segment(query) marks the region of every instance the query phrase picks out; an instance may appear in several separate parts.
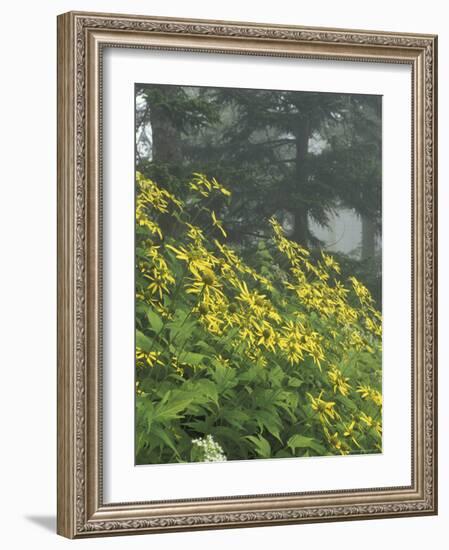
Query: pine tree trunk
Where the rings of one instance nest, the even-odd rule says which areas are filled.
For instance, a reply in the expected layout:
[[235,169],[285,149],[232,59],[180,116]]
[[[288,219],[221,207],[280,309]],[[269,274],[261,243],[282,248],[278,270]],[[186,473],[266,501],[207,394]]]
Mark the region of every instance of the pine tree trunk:
[[361,257],[362,261],[366,260],[373,259],[375,255],[375,243],[376,231],[374,222],[369,218],[365,216],[362,216],[362,236]]
[[[179,130],[176,129],[168,114],[166,107],[156,105],[151,108],[150,114],[150,118],[152,130],[152,161],[158,163],[178,163],[181,159],[181,152],[179,136]],[[175,88],[167,86],[164,90],[164,94],[167,98],[166,104],[170,104],[170,99],[176,92]]]
[[[307,177],[305,166],[305,162],[308,152],[308,145],[310,129],[310,125],[308,121],[299,121],[295,134],[296,142],[295,188],[296,194],[301,198],[304,194],[304,188],[306,183]],[[301,199],[297,199],[296,204],[288,206],[288,209],[293,213],[295,224],[294,232],[292,236],[293,240],[305,246],[308,246],[310,235],[308,221],[308,208]]]

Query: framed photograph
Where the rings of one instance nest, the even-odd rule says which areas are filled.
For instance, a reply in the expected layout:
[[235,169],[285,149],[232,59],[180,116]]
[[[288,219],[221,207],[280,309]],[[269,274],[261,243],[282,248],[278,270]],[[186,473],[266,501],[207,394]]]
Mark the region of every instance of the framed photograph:
[[58,533],[71,538],[106,535],[437,514],[436,363],[436,36],[71,12],[58,17]]

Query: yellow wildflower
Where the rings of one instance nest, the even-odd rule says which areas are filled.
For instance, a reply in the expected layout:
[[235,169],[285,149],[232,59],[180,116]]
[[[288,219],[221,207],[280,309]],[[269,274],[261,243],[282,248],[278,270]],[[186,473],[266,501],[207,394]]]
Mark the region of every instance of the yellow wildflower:
[[193,277],[188,277],[192,282],[186,286],[186,292],[190,294],[203,295],[203,301],[207,303],[211,298],[216,297],[223,298],[222,285],[217,278],[214,272],[209,267],[205,267],[202,269],[192,270]]
[[263,320],[262,322],[258,322],[254,323],[256,341],[258,345],[262,345],[268,350],[273,352],[275,351],[276,335],[271,325],[267,321]]
[[323,390],[317,397],[313,397],[310,393],[306,393],[310,400],[312,409],[316,412],[322,424],[330,424],[330,420],[338,420],[340,417],[335,408],[335,402],[328,401],[322,400]]
[[295,324],[293,321],[288,321],[280,330],[281,334],[279,341],[279,345],[285,353],[290,364],[298,364],[303,358],[303,350],[305,349],[304,342],[304,334],[305,330],[302,324],[298,320]]
[[369,291],[363,284],[354,277],[353,276],[348,278],[351,282],[354,290],[359,299],[362,304],[371,304],[373,300]]
[[222,221],[218,220],[216,216],[214,211],[212,211],[211,214],[212,222],[213,226],[217,228],[222,234],[225,237],[227,237],[227,233],[225,231],[223,227]]
[[148,290],[153,294],[158,294],[161,300],[164,292],[168,292],[168,284],[174,284],[175,280],[174,278],[168,270],[154,268],[148,273],[146,273],[143,275],[151,281],[148,286]]
[[339,265],[332,256],[329,255],[322,252],[322,256],[324,260],[326,267],[333,269],[335,271],[340,274],[341,270]]
[[360,417],[360,421],[362,421],[368,428],[372,428],[375,427],[376,424],[373,418],[365,413],[363,412],[361,412]]
[[212,185],[203,174],[198,173],[194,173],[194,178],[189,184],[190,189],[199,192],[202,196],[208,198],[209,194],[212,189]]
[[325,433],[326,437],[332,447],[339,451],[341,455],[346,455],[350,452],[346,444],[340,439],[338,431],[333,433],[334,434],[330,434],[326,428]]
[[186,262],[191,272],[196,272],[212,268],[216,260],[211,254],[204,253],[203,249],[180,246],[177,248],[167,243],[166,248],[174,252],[177,259]]
[[237,296],[237,300],[243,303],[245,307],[249,308],[252,312],[260,316],[263,314],[268,304],[268,302],[265,295],[260,294],[256,291],[250,291],[245,281],[237,280],[237,287],[241,293]]
[[189,223],[185,223],[189,229],[188,233],[187,231],[187,236],[191,239],[197,244],[199,245],[203,242],[205,238],[202,229]]
[[356,420],[351,420],[353,421],[349,424],[345,426],[345,430],[343,434],[346,437],[352,440],[352,441],[356,446],[360,448],[360,446],[358,442],[355,437],[354,430],[355,432]]
[[217,354],[219,355],[214,355],[214,359],[223,366],[228,367],[230,366],[230,362],[229,359],[224,358],[221,354]]
[[162,361],[158,358],[161,356],[161,352],[150,352],[146,353],[140,348],[136,346],[136,365],[142,367],[146,364],[151,367],[154,367],[156,364],[163,365]]
[[349,378],[343,376],[341,372],[334,364],[328,372],[328,376],[333,386],[334,393],[339,392],[344,396],[347,396],[351,387],[348,382]]
[[322,338],[317,332],[313,331],[305,335],[305,343],[303,348],[309,355],[313,360],[316,365],[321,369],[321,363],[325,358],[320,342],[321,342]]
[[367,385],[359,385],[356,391],[361,394],[361,398],[369,400],[379,406],[382,406],[382,394],[377,390]]

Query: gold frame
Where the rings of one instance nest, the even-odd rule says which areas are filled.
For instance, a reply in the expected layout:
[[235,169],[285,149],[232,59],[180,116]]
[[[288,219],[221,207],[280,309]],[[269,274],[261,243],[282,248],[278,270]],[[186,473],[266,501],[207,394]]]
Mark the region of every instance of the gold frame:
[[[59,534],[72,538],[104,535],[235,527],[437,514],[437,499],[436,288],[436,152],[437,36],[429,35],[329,29],[245,23],[70,12],[58,17],[58,510],[57,530]],[[410,64],[412,71],[412,287],[412,478],[412,485],[404,487],[333,491],[311,493],[199,499],[167,502],[104,504],[102,500],[101,378],[102,358],[101,292],[102,286],[101,251],[101,70],[102,48],[106,46],[297,57]]]

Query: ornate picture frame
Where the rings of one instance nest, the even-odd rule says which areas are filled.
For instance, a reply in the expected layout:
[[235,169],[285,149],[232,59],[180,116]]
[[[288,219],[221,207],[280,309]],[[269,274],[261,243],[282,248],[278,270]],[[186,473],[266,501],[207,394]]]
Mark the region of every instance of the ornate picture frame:
[[[124,15],[71,12],[58,16],[58,512],[57,531],[68,538],[203,529],[210,529],[358,519],[429,515],[437,513],[437,232],[436,226],[437,142],[437,36],[429,35],[314,28],[249,23],[193,20]],[[411,221],[411,311],[402,312],[411,322],[411,353],[405,359],[411,368],[411,439],[410,458],[411,480],[410,485],[353,489],[268,493],[261,488],[260,494],[154,500],[150,493],[145,501],[104,502],[103,392],[103,280],[102,245],[104,236],[102,211],[103,207],[102,109],[103,71],[102,57],[106,48],[119,48],[243,56],[376,63],[407,65],[411,70]]]

